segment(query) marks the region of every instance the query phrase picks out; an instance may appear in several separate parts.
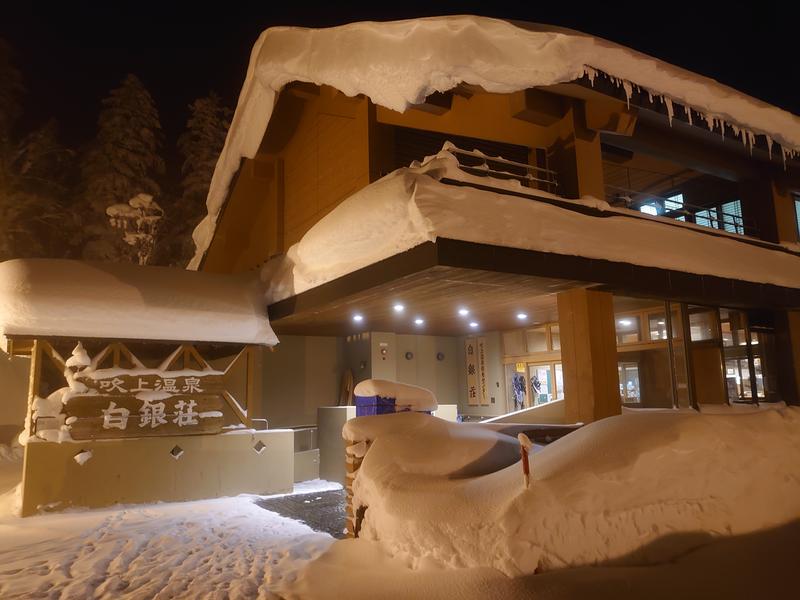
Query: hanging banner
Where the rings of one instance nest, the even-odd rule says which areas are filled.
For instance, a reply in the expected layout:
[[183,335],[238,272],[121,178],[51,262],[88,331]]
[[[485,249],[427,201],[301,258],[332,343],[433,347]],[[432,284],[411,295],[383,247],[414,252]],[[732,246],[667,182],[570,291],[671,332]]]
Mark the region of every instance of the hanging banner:
[[488,394],[487,393],[487,386],[486,382],[487,378],[486,369],[486,337],[480,337],[477,339],[478,361],[478,372],[479,394],[479,400],[481,405],[487,405],[490,403]]
[[479,352],[476,338],[466,338],[465,343],[465,356],[466,362],[467,384],[468,405],[473,406],[481,405],[479,381],[479,370],[478,366]]

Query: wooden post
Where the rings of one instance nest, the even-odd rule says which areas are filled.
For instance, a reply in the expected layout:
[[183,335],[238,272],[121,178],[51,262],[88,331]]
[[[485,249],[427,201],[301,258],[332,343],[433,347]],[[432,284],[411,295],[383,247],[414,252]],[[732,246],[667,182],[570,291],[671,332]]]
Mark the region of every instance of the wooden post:
[[586,423],[620,413],[621,409],[617,363],[616,337],[611,293],[578,288],[557,294],[561,343],[565,405],[565,418],[568,423],[577,422]]
[[34,400],[38,393],[39,381],[41,370],[41,343],[38,339],[33,341],[33,347],[31,353],[31,362],[29,382],[28,403],[28,413],[29,429],[27,433],[32,436],[36,433],[36,426],[33,417],[33,406]]
[[[348,537],[353,538],[358,537],[366,507],[355,507],[353,503],[353,484],[362,463],[365,454],[369,447],[369,441],[350,443],[345,447],[346,475],[345,483],[347,532]],[[359,449],[360,444],[364,448]]]

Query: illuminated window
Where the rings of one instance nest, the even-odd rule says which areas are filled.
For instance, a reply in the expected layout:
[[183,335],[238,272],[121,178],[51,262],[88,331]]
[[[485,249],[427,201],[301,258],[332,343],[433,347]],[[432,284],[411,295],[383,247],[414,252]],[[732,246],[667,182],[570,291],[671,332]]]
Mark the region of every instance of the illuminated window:
[[654,202],[649,204],[645,204],[641,205],[639,210],[644,213],[656,216],[659,214],[658,207]]
[[800,200],[796,195],[795,197],[794,203],[795,207],[795,210],[796,222],[798,230],[798,234],[800,235]]
[[742,213],[741,201],[737,199],[706,210],[699,211],[695,213],[695,221],[697,225],[725,230],[731,233],[744,234],[744,229]]
[[[667,197],[664,202],[664,210],[668,213],[672,211],[682,211],[684,207],[684,201],[683,194],[680,193]],[[675,216],[674,219],[681,221],[685,221],[685,216]]]

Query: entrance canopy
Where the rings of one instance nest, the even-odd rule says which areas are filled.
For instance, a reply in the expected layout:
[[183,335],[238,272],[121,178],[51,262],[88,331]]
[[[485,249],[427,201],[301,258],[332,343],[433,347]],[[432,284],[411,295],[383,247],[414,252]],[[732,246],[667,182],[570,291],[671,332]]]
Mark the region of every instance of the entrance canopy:
[[277,340],[266,315],[261,284],[252,274],[224,275],[164,267],[144,267],[128,264],[109,264],[53,259],[19,259],[0,263],[0,333],[5,336],[43,337],[113,338],[122,340],[193,341],[275,345]]

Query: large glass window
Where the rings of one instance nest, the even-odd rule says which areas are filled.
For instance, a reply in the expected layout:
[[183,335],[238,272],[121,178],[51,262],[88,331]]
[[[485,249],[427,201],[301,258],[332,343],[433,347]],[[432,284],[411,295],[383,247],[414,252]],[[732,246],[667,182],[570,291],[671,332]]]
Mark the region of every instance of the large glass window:
[[716,309],[706,308],[708,307],[691,306],[689,309],[689,322],[691,341],[693,342],[718,339],[716,316]]
[[741,200],[736,199],[711,208],[695,212],[695,223],[702,226],[720,229],[733,233],[745,234],[742,212]]
[[623,404],[632,403],[640,403],[639,368],[637,362],[620,362],[618,365],[618,371],[621,401]]
[[662,311],[661,313],[652,313],[648,315],[649,331],[649,337],[650,341],[654,341],[667,340],[668,338],[665,315]]
[[560,400],[564,400],[563,369],[561,363],[556,363],[555,366],[556,392],[556,399]]
[[641,341],[640,330],[640,317],[633,315],[618,315],[615,322],[616,326],[617,342],[618,345],[636,343]]
[[526,330],[527,350],[528,353],[544,352],[548,351],[547,338],[547,328],[543,326],[541,327],[534,328]]
[[741,200],[735,200],[721,205],[720,212],[721,225],[724,230],[733,233],[744,234],[743,220],[742,215]]
[[508,412],[520,410],[529,406],[527,399],[527,387],[525,375],[525,363],[506,364],[506,376],[508,395]]

